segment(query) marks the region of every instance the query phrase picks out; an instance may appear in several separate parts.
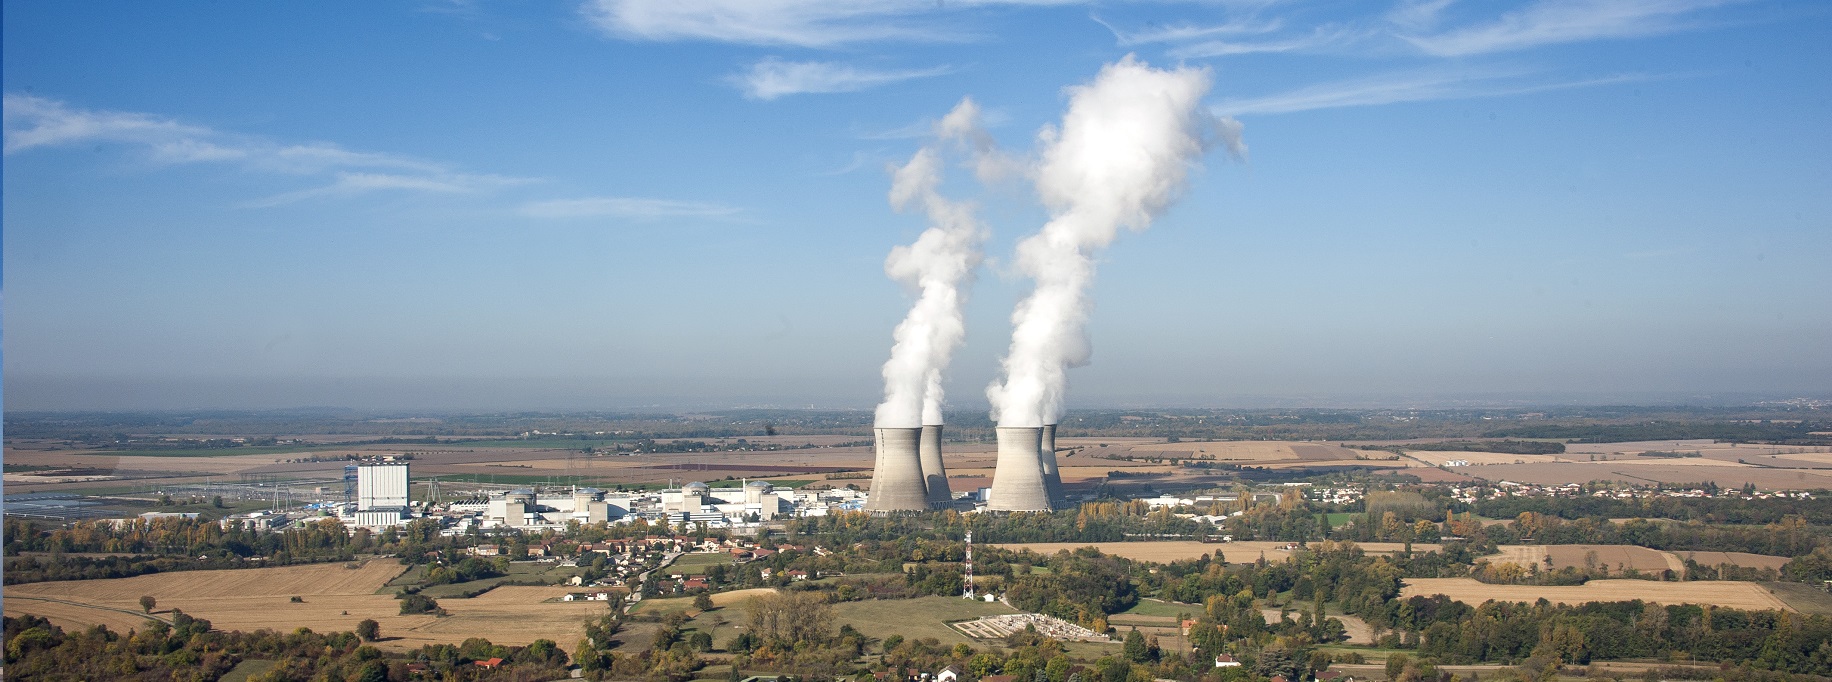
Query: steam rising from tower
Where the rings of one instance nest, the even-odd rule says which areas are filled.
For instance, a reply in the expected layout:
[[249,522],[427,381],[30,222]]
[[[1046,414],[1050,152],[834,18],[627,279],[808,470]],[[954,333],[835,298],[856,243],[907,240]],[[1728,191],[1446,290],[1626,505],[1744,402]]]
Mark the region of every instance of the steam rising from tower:
[[[917,290],[917,299],[894,333],[895,343],[882,371],[885,382],[885,397],[875,413],[878,427],[911,427],[942,424],[942,375],[965,335],[961,309],[965,291],[982,259],[980,247],[987,233],[974,214],[972,203],[951,201],[940,193],[943,159],[937,144],[925,146],[895,172],[889,201],[900,210],[916,205],[924,210],[932,224],[911,245],[894,247],[885,264],[888,276]],[[982,157],[987,143],[978,126],[979,109],[971,99],[965,99],[935,126],[938,139],[968,141]]]
[[[979,109],[971,99],[964,99],[934,127],[938,141],[923,148],[894,173],[890,201],[899,210],[919,205],[932,223],[912,245],[895,247],[885,262],[887,275],[917,290],[917,299],[895,331],[891,356],[881,370],[885,381],[884,399],[875,412],[878,453],[868,509],[887,511],[914,510],[946,504],[951,499],[940,449],[943,399],[943,374],[965,334],[962,307],[965,291],[982,259],[980,247],[987,233],[975,216],[972,203],[951,201],[940,193],[943,159],[939,143],[953,140],[964,144],[973,152],[983,175],[993,157],[990,140],[979,128]],[[921,432],[906,451],[902,443],[909,429]]]
[[1064,499],[1054,453],[1055,428],[1063,413],[1067,368],[1087,364],[1091,351],[1085,328],[1091,306],[1087,296],[1095,273],[1094,256],[1114,240],[1122,226],[1141,231],[1179,196],[1189,170],[1218,136],[1238,155],[1238,123],[1213,118],[1199,105],[1209,86],[1209,72],[1201,68],[1154,69],[1130,55],[1104,68],[1091,83],[1069,88],[1070,102],[1060,128],[1047,128],[1039,135],[1043,150],[1034,174],[1037,190],[1051,217],[1041,230],[1017,244],[1017,268],[1035,282],[1033,290],[1013,310],[1013,338],[1003,363],[1004,379],[986,390],[998,425],[998,459],[987,509],[1011,511],[1049,510]]
[[1189,170],[1206,151],[1213,132],[1229,138],[1239,129],[1235,123],[1213,119],[1199,103],[1209,88],[1209,71],[1195,68],[1154,69],[1130,55],[1105,67],[1091,83],[1069,88],[1070,104],[1059,129],[1045,129],[1040,136],[1043,148],[1036,174],[1036,188],[1052,217],[1040,231],[1018,243],[1017,266],[1036,286],[1013,311],[1013,339],[1003,363],[1004,381],[990,385],[987,394],[1000,427],[1036,427],[1056,423],[1062,414],[1067,368],[1086,365],[1092,352],[1084,328],[1091,309],[1087,294],[1095,273],[1094,255],[1113,241],[1121,227],[1142,230],[1179,196]]

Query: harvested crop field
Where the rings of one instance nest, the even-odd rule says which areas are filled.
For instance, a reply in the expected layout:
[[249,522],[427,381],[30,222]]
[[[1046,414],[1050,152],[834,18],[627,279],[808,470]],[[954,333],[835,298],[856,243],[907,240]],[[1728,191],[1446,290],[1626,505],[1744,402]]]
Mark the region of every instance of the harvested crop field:
[[1523,566],[1536,565],[1543,569],[1584,568],[1607,568],[1614,573],[1632,569],[1644,572],[1683,571],[1684,563],[1669,553],[1632,545],[1506,545],[1498,548],[1502,553],[1488,557],[1490,563],[1513,563]]
[[1499,585],[1486,584],[1470,578],[1414,578],[1406,580],[1400,597],[1444,595],[1454,600],[1474,605],[1493,600],[1531,603],[1541,598],[1561,604],[1639,600],[1667,604],[1704,604],[1750,610],[1770,609],[1791,610],[1789,605],[1758,583],[1734,581],[1695,581],[1678,583],[1628,579],[1594,580],[1580,586]]
[[[1072,551],[1084,547],[1095,547],[1103,553],[1135,560],[1162,563],[1195,559],[1203,555],[1220,553],[1225,561],[1231,563],[1250,563],[1258,560],[1262,554],[1270,561],[1282,561],[1290,558],[1291,552],[1283,548],[1291,543],[1270,541],[1247,541],[1227,543],[1205,543],[1194,541],[1151,541],[1145,542],[1071,543],[1014,543],[993,545],[1005,549],[1026,549],[1047,556],[1063,550]],[[1370,554],[1401,552],[1405,544],[1370,542],[1355,545]],[[1414,543],[1413,550],[1420,553],[1440,550],[1441,546],[1436,544]]]
[[1517,464],[1459,467],[1454,470],[1492,481],[1509,481],[1541,485],[1555,485],[1574,482],[1615,481],[1643,485],[1654,483],[1689,484],[1710,481],[1721,487],[1732,488],[1750,484],[1764,490],[1808,490],[1832,487],[1832,472],[1821,469],[1785,469],[1750,466],[1715,460],[1690,459],[1691,464],[1674,464],[1675,460],[1644,460],[1632,463],[1621,461]]
[[[378,620],[384,640],[380,645],[395,648],[415,648],[428,643],[459,643],[470,637],[483,637],[500,644],[526,644],[542,637],[568,647],[582,634],[584,618],[604,612],[603,602],[548,602],[567,592],[563,587],[501,587],[471,599],[446,599],[439,602],[450,616],[400,615],[398,603],[390,594],[376,594],[405,567],[393,561],[373,560],[351,569],[340,563],[253,569],[177,572],[117,579],[47,582],[8,587],[9,611],[42,615],[68,628],[99,624],[119,629],[137,609],[140,595],[157,599],[155,615],[168,618],[172,608],[212,621],[217,629],[250,631],[263,628],[286,632],[302,626],[321,632],[351,630],[364,618]],[[296,595],[303,603],[290,601]]]
[[1549,455],[1516,454],[1470,451],[1407,451],[1406,455],[1438,467],[1452,461],[1465,461],[1471,466],[1506,464],[1545,463],[1562,461],[1560,456]]
[[1706,567],[1713,567],[1725,564],[1746,568],[1762,568],[1779,570],[1791,560],[1786,557],[1737,552],[1695,551],[1671,552],[1682,561],[1689,560]]

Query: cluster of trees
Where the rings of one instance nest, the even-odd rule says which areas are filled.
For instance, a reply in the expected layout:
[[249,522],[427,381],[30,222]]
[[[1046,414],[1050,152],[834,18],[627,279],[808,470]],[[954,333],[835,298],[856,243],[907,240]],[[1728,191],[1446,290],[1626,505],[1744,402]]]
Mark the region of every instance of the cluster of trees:
[[1679,657],[1716,661],[1747,662],[1764,669],[1819,674],[1832,669],[1832,618],[1781,611],[1749,611],[1693,605],[1666,606],[1639,602],[1588,603],[1580,606],[1491,602],[1474,607],[1438,596],[1409,598],[1393,607],[1392,626],[1419,633],[1415,643],[1419,653],[1449,663],[1520,662],[1534,656],[1550,656],[1565,664],[1584,664],[1596,659],[1657,658],[1669,660]]
[[1047,614],[1105,630],[1105,615],[1127,610],[1138,603],[1139,594],[1133,582],[1132,561],[1104,554],[1089,546],[1071,552],[1060,552],[1047,558],[1028,553],[1017,558],[1048,568],[1046,573],[1022,572],[1008,577],[1004,590],[1006,601],[1020,610]]
[[[566,678],[567,655],[549,640],[538,640],[526,647],[501,646],[476,638],[459,645],[429,645],[411,653],[387,653],[364,643],[365,637],[353,632],[320,634],[304,628],[283,635],[270,630],[214,632],[210,622],[173,610],[170,623],[150,620],[146,629],[122,635],[99,625],[79,632],[68,632],[37,616],[4,617],[5,666],[9,675],[21,679],[216,680],[245,660],[275,660],[274,667],[250,679],[262,682],[333,680],[376,682],[413,679],[407,667],[417,663],[436,679],[521,681]],[[505,659],[501,668],[485,670],[472,663],[491,658]]]

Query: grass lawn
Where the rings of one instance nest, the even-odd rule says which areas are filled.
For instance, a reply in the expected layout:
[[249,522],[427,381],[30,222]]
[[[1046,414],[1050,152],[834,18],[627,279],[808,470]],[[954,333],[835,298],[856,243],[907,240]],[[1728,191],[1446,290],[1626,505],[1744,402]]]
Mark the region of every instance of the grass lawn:
[[1351,520],[1363,515],[1359,513],[1343,512],[1326,514],[1329,523],[1332,528],[1339,527]]

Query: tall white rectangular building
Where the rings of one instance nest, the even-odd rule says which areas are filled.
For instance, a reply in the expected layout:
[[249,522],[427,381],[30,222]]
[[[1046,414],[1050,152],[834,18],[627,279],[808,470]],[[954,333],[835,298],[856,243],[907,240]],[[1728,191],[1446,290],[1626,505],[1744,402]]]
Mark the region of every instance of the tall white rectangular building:
[[362,464],[358,470],[358,511],[385,510],[405,510],[409,505],[409,465],[404,463]]

